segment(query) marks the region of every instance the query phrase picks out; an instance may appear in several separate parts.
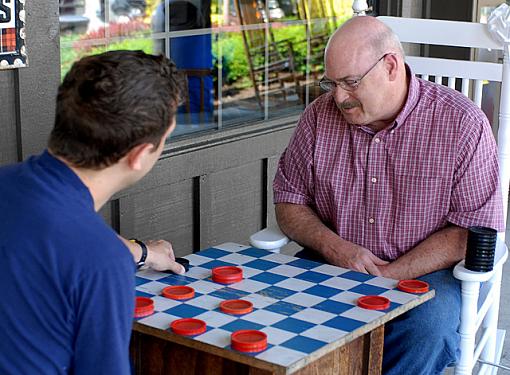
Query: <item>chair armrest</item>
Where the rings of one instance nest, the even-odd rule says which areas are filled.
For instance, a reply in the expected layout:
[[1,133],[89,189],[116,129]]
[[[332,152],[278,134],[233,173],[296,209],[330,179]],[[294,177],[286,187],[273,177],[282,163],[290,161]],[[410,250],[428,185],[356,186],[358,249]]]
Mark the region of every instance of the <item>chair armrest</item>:
[[250,244],[255,247],[262,249],[269,250],[275,250],[280,248],[288,243],[289,241],[288,237],[280,231],[279,227],[268,227],[250,236]]
[[489,280],[493,275],[496,272],[500,269],[506,261],[508,257],[508,249],[506,245],[503,240],[498,236],[495,253],[494,264],[493,270],[488,272],[482,272],[472,271],[465,268],[465,264],[464,259],[456,265],[453,272],[454,277],[462,281],[469,281],[484,282]]

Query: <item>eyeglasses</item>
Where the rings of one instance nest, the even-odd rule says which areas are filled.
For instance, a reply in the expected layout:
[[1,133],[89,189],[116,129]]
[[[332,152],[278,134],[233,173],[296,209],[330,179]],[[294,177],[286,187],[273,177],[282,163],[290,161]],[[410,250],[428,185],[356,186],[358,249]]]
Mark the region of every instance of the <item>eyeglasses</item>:
[[355,91],[358,87],[364,77],[373,69],[374,69],[377,64],[388,55],[393,53],[386,53],[377,60],[364,74],[359,77],[355,78],[346,78],[338,80],[332,80],[326,77],[321,78],[319,84],[322,89],[326,91],[331,91],[335,89],[339,85],[343,89],[347,91]]

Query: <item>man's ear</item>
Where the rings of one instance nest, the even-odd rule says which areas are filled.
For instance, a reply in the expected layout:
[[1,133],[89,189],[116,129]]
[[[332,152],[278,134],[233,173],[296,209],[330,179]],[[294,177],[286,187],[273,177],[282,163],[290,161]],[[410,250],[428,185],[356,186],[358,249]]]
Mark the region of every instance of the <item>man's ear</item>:
[[138,145],[131,149],[126,156],[126,160],[128,164],[129,168],[137,171],[142,170],[145,157],[153,151],[155,146],[150,143],[144,143],[139,145]]
[[397,73],[399,68],[399,63],[398,58],[396,54],[388,54],[384,60],[385,66],[387,70],[389,79],[391,81],[397,80],[396,79],[398,75]]

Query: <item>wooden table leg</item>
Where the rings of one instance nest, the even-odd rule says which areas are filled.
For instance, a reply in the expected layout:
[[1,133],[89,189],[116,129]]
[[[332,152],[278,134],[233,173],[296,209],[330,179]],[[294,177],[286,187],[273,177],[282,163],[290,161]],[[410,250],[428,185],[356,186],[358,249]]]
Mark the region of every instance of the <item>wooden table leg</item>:
[[327,354],[316,360],[294,373],[294,375],[308,375],[312,374],[323,375],[377,375],[381,374],[384,339],[384,326],[380,326],[372,331],[337,349]]

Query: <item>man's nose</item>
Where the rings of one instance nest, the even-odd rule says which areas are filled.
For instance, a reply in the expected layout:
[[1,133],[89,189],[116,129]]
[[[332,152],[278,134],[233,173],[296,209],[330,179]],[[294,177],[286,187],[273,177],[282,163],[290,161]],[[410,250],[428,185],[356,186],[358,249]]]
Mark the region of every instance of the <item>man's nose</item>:
[[350,96],[350,92],[343,89],[340,85],[336,85],[336,86],[333,90],[333,94],[334,98],[337,103],[341,103],[348,99]]

